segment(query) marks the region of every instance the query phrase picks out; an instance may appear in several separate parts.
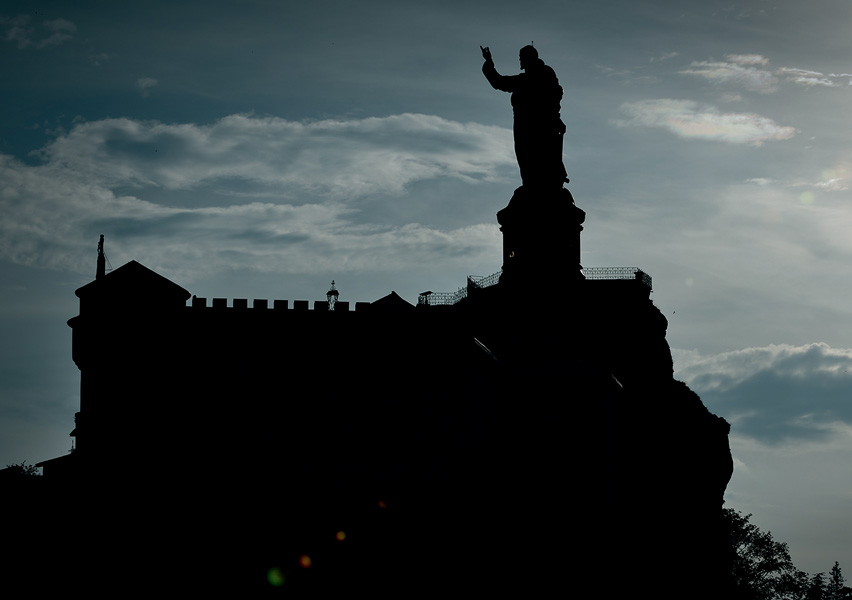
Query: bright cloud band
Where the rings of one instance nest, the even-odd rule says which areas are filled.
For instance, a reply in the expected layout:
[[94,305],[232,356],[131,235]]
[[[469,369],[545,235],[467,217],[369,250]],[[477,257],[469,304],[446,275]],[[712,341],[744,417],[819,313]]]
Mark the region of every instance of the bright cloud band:
[[687,100],[665,99],[654,99],[622,104],[621,109],[629,118],[616,121],[621,126],[655,127],[665,129],[683,138],[704,139],[736,144],[749,144],[758,146],[768,141],[777,141],[792,138],[798,131],[794,128],[777,124],[772,119],[751,113],[723,113],[713,106]]

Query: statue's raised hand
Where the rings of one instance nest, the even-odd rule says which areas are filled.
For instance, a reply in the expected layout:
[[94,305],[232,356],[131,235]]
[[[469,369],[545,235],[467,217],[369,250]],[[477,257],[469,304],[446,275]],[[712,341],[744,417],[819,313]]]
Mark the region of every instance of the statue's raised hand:
[[489,47],[484,47],[480,46],[482,53],[483,58],[487,61],[493,61]]

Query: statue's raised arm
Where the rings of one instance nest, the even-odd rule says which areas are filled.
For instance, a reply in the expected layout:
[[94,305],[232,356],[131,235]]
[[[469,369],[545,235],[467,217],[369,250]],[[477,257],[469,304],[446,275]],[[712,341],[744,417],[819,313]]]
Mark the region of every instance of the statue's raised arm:
[[496,70],[492,56],[489,47],[484,47],[480,46],[485,61],[482,68],[483,73],[493,88],[501,91],[510,92],[515,92],[520,84],[518,80],[519,76],[504,76],[499,74]]

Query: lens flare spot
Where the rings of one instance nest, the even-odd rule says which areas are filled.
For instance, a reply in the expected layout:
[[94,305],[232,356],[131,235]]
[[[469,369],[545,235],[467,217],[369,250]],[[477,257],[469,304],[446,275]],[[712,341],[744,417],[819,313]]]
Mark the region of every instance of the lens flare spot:
[[687,277],[684,282],[685,286],[690,287],[694,285],[694,279],[690,277]]
[[341,541],[345,540],[346,538],[346,533],[342,530],[337,532],[335,536],[336,540]]
[[284,575],[278,567],[270,568],[267,574],[267,579],[269,584],[275,587],[279,587],[283,586],[284,582]]
[[383,500],[379,500],[378,503],[379,508],[384,509],[387,507],[386,502]]
[[307,555],[302,555],[299,559],[299,561],[300,565],[304,568],[309,568],[312,566],[312,562],[311,558]]
[[814,203],[815,199],[813,192],[805,191],[800,196],[800,203],[803,205],[810,205]]

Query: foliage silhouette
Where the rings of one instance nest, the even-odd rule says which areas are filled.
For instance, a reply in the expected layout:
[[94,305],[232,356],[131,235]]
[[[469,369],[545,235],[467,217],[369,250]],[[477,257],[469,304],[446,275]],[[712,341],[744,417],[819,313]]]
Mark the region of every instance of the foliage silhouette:
[[807,585],[805,597],[806,600],[823,600],[826,588],[826,579],[824,573],[816,573],[810,580],[809,584]]
[[828,580],[825,586],[825,591],[821,600],[849,600],[852,596],[852,588],[845,586],[845,581],[839,563],[836,561],[829,573]]
[[823,572],[812,576],[794,567],[787,543],[775,541],[770,532],[763,532],[749,520],[752,514],[744,515],[733,509],[723,509],[723,526],[730,540],[731,558],[731,597],[740,600],[852,600],[852,589],[844,586],[844,579],[839,565],[836,561],[828,580]]
[[11,469],[21,475],[25,476],[29,476],[36,477],[41,476],[40,470],[38,466],[32,465],[28,465],[25,460],[20,463],[10,464],[5,465],[9,469]]

